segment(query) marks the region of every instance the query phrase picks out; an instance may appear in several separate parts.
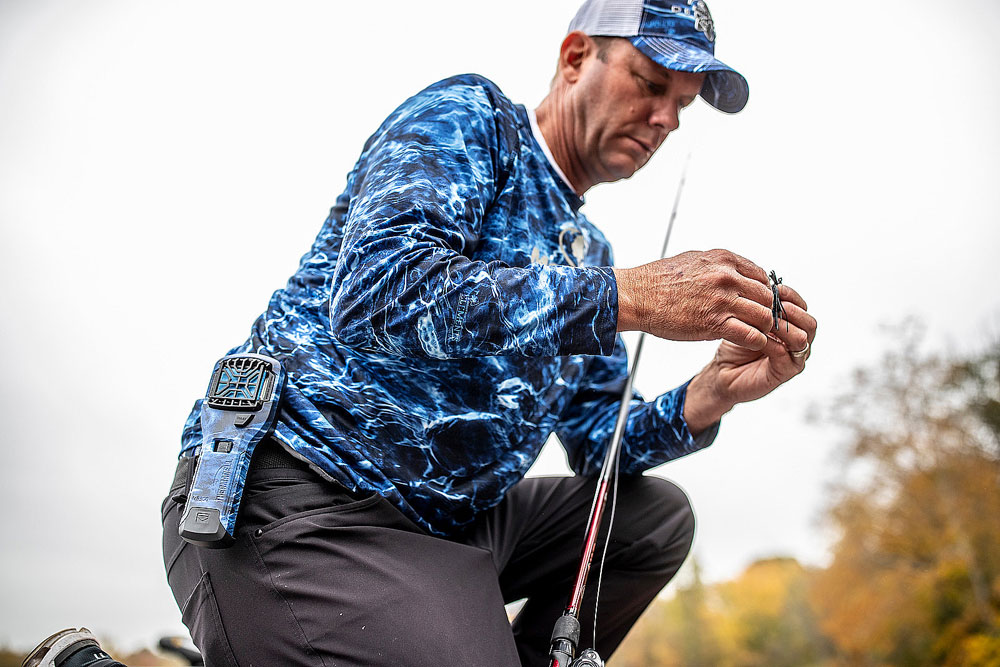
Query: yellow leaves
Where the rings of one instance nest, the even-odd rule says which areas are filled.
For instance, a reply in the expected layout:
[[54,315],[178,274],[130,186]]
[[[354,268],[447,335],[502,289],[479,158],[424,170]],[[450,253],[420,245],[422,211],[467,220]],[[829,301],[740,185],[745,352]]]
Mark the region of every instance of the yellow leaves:
[[[831,421],[846,431],[844,483],[834,493],[827,516],[839,534],[828,568],[808,571],[789,558],[758,561],[733,581],[704,586],[697,576],[670,601],[658,601],[613,662],[613,667],[671,665],[726,667],[832,665],[943,665],[947,667],[1000,666],[1000,342],[975,357],[953,360],[921,354],[915,334],[904,331],[879,367],[857,372],[854,386],[836,402]],[[644,648],[641,659],[633,656],[648,642],[661,646]]]
[[841,490],[830,511],[831,520],[841,533],[830,567],[817,574],[813,598],[824,632],[833,641],[839,655],[868,664],[967,664],[965,655],[988,655],[989,643],[981,638],[969,644],[972,637],[1000,637],[1000,598],[990,587],[1000,573],[1000,462],[983,406],[993,406],[998,385],[987,381],[995,372],[980,372],[980,366],[994,364],[1000,345],[971,360],[950,361],[916,354],[917,346],[911,339],[886,358],[880,368],[868,373],[837,405],[855,439],[849,445],[853,463],[865,463],[871,473]]
[[953,665],[962,665],[962,667],[995,667],[1000,664],[1000,638],[995,635],[977,634],[966,638],[960,643],[958,661],[949,663],[946,667]]
[[738,579],[710,586],[703,585],[697,575],[670,600],[657,600],[638,623],[610,664],[615,667],[682,665],[686,667],[798,667],[819,663],[827,644],[818,631],[806,594],[809,573],[793,558],[773,558],[754,563]]

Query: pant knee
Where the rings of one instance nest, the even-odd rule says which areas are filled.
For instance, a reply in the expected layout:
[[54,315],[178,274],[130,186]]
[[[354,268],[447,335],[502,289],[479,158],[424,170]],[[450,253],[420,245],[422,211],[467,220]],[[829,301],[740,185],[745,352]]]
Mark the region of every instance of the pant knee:
[[676,526],[675,534],[677,540],[684,542],[689,548],[693,541],[696,523],[693,507],[688,496],[681,487],[671,481],[656,477],[646,477],[654,481],[661,494],[660,506],[667,510],[664,520]]
[[680,567],[691,548],[695,531],[695,515],[687,494],[673,482],[658,477],[644,476],[628,479],[627,490],[620,497],[622,501],[614,530],[615,538],[633,545],[632,549],[648,562],[673,571]]

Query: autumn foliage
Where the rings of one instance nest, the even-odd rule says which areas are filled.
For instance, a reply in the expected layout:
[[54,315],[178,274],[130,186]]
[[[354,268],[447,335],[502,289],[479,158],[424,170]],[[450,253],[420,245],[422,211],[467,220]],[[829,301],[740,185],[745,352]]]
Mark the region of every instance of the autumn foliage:
[[920,353],[920,327],[910,322],[894,333],[898,346],[875,368],[856,371],[851,388],[826,413],[822,425],[845,433],[840,480],[832,490],[827,517],[839,535],[827,568],[806,569],[790,558],[756,562],[735,580],[705,586],[696,571],[673,598],[656,602],[609,664],[613,667],[646,665],[835,666],[931,665],[981,667],[1000,665],[1000,342],[981,353],[958,359]]

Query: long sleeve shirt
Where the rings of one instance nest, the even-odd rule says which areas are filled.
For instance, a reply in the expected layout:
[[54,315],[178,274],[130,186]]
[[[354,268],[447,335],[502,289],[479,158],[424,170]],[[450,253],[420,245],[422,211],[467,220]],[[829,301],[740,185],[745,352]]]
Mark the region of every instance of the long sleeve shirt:
[[[602,233],[579,212],[582,201],[561,179],[531,131],[525,109],[512,103],[493,83],[477,75],[462,75],[436,83],[402,103],[370,138],[315,241],[284,289],[275,292],[247,341],[230,352],[258,352],[280,359],[288,375],[274,436],[322,474],[352,489],[378,492],[421,527],[440,536],[457,533],[481,511],[497,504],[530,467],[548,436],[556,431],[577,474],[592,474],[599,469],[627,374],[625,348],[616,331],[618,302],[610,247]],[[686,384],[648,403],[635,395],[623,443],[622,472],[635,473],[709,445],[716,430],[693,439],[682,416]],[[182,454],[200,443],[199,400],[182,434]]]

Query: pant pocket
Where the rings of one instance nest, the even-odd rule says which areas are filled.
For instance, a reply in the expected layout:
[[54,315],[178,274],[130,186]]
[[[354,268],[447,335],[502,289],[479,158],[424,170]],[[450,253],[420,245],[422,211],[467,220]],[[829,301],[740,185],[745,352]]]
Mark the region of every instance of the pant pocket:
[[215,598],[209,574],[205,572],[202,576],[195,588],[184,604],[182,610],[182,621],[188,629],[195,644],[204,656],[207,667],[239,667],[225,631]]

